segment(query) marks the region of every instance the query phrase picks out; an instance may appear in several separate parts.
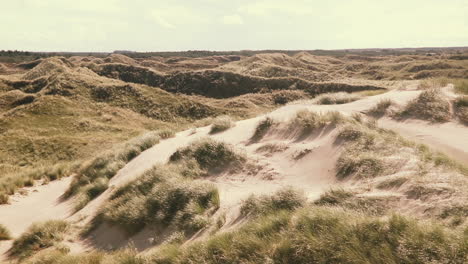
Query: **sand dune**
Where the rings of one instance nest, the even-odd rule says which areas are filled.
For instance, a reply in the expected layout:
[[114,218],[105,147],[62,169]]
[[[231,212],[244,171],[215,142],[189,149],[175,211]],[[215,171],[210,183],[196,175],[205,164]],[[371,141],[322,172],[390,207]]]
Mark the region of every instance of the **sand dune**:
[[[30,193],[26,196],[15,196],[11,204],[0,206],[1,223],[8,227],[14,236],[18,236],[33,222],[51,219],[67,219],[84,225],[93,217],[100,207],[116,189],[134,179],[156,164],[167,162],[170,155],[180,148],[199,138],[209,137],[232,144],[260,166],[259,173],[252,176],[232,173],[219,174],[209,179],[219,187],[221,202],[221,209],[228,212],[238,207],[240,202],[252,194],[270,193],[284,186],[292,186],[305,191],[309,198],[314,199],[331,186],[336,186],[334,168],[340,146],[333,144],[336,130],[324,131],[300,141],[286,135],[270,135],[258,142],[249,142],[258,122],[267,116],[279,120],[286,120],[295,115],[298,110],[306,109],[317,112],[338,111],[344,114],[362,113],[369,109],[382,99],[390,99],[402,106],[420,94],[413,84],[403,90],[395,90],[342,105],[316,105],[309,101],[296,102],[280,108],[266,115],[237,122],[233,128],[219,134],[209,135],[210,126],[183,131],[143,152],[124,167],[110,180],[108,189],[76,214],[71,216],[71,201],[61,202],[60,197],[68,187],[71,177],[45,185],[26,189]],[[379,122],[382,127],[394,130],[403,136],[426,144],[466,164],[468,160],[468,134],[465,127],[451,122],[435,125],[420,121],[409,120],[402,122],[383,117]],[[289,147],[282,151],[265,155],[256,150],[266,144],[282,144]],[[115,233],[107,232],[108,240],[119,241],[123,238],[116,238]],[[304,157],[294,159],[294,156],[306,149]],[[0,249],[6,250],[8,242],[0,242]],[[232,223],[235,219],[235,213],[228,217]]]

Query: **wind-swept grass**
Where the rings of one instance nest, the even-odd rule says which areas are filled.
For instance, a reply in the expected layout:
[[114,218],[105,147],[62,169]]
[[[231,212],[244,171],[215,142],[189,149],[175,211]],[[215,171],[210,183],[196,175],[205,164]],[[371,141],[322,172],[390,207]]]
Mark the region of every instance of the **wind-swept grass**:
[[146,172],[138,179],[117,190],[110,199],[109,203],[104,206],[100,213],[94,220],[94,227],[104,222],[121,227],[130,234],[133,234],[147,226],[174,228],[181,230],[190,234],[204,228],[208,223],[207,215],[213,213],[219,206],[219,196],[216,187],[211,184],[200,181],[196,181],[188,179],[169,166],[156,166]]
[[329,93],[320,95],[315,98],[314,101],[317,104],[327,105],[334,104],[343,104],[355,101],[361,99],[362,97],[361,95],[357,94],[342,92],[338,92],[340,93]]
[[177,163],[188,168],[195,166],[204,171],[203,175],[209,172],[217,172],[224,169],[233,168],[240,168],[246,160],[244,156],[236,151],[231,145],[207,138],[194,142],[186,147],[179,149],[170,156],[170,161],[173,163]]
[[[79,194],[78,201],[76,205],[76,210],[83,208],[87,203],[95,198],[108,188],[108,181],[122,168],[130,161],[137,156],[143,151],[158,143],[161,137],[159,131],[149,132],[131,140],[130,141],[100,155],[88,162],[83,164],[79,169],[76,176],[67,191],[67,196],[73,196]],[[165,131],[161,134],[166,137],[172,135]]]
[[200,242],[185,248],[163,248],[154,255],[152,262],[159,263],[312,263],[464,263],[468,253],[466,246],[466,238],[463,234],[446,229],[436,225],[423,223],[401,216],[395,215],[383,220],[372,217],[364,216],[344,210],[332,209],[325,207],[313,207],[292,212],[278,211],[255,219],[234,232],[226,232],[213,237],[204,242]]
[[242,215],[246,216],[250,215],[254,215],[254,216],[270,214],[278,211],[285,210],[293,210],[300,207],[304,206],[306,202],[306,197],[305,199],[304,193],[298,191],[291,188],[285,188],[278,191],[274,195],[255,196],[253,195],[244,201],[242,205],[240,210]]
[[235,126],[235,124],[229,116],[223,116],[216,118],[213,122],[211,127],[210,134],[214,134],[219,133],[225,131],[234,126]]
[[266,118],[260,121],[257,125],[253,135],[252,134],[251,140],[256,141],[257,141],[263,138],[271,127],[273,127],[276,123],[272,118],[268,117],[266,117]]
[[468,95],[464,95],[466,96],[461,96],[457,98],[454,102],[454,111],[456,115],[462,123],[468,125]]
[[389,107],[392,106],[393,102],[392,100],[388,99],[382,99],[373,107],[367,111],[367,113],[373,116],[377,117],[381,117],[385,115],[386,114]]
[[423,91],[416,99],[409,102],[401,112],[396,115],[403,117],[410,117],[436,122],[442,122],[449,121],[451,117],[450,107],[450,103],[440,91],[436,89],[431,89]]
[[25,258],[40,250],[50,247],[63,240],[66,233],[70,226],[66,221],[51,220],[46,222],[38,223],[34,224],[24,233],[18,238],[14,240],[12,248],[8,251],[10,256],[20,258],[20,259]]
[[11,236],[9,230],[4,226],[0,224],[0,241],[3,240],[7,240],[11,239]]

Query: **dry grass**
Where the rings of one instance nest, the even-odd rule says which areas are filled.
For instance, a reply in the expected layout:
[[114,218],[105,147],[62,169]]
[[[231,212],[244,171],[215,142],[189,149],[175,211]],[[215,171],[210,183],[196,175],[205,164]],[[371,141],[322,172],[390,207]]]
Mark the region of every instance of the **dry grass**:
[[[130,161],[137,156],[143,151],[158,143],[161,137],[159,131],[146,133],[129,141],[128,142],[117,147],[98,156],[92,160],[84,164],[78,169],[77,174],[66,193],[67,197],[78,195],[76,210],[83,208],[87,203],[97,197],[108,188],[108,181],[122,168]],[[164,131],[161,135],[168,136],[172,135],[168,131]]]
[[9,230],[4,226],[0,224],[0,241],[3,240],[7,240],[11,239],[11,236]]
[[373,107],[367,112],[369,115],[377,117],[381,117],[387,114],[388,108],[392,107],[393,101],[389,99],[382,99]]
[[217,118],[213,121],[210,132],[210,134],[214,134],[222,132],[227,130],[235,125],[231,117],[227,116],[222,116]]
[[207,226],[209,221],[207,216],[214,212],[219,206],[219,196],[218,191],[214,185],[205,182],[192,180],[185,177],[172,167],[156,166],[142,175],[139,179],[134,181],[119,189],[114,193],[109,202],[102,209],[100,213],[94,220],[93,228],[104,222],[121,227],[130,234],[134,234],[145,227],[152,226],[169,228],[173,228],[191,234]]
[[328,104],[326,105],[333,104],[343,104],[351,102],[358,100],[362,98],[363,97],[357,94],[352,94],[344,92],[340,92],[338,93],[322,94],[315,98],[314,101],[317,104],[323,104],[321,105]]
[[459,120],[463,123],[467,125],[468,125],[468,96],[466,95],[462,96],[460,96],[455,100],[453,104],[454,106],[454,111]]
[[219,172],[223,170],[242,167],[246,161],[246,157],[242,154],[236,151],[231,145],[208,138],[193,142],[189,146],[179,149],[170,156],[170,162],[177,164],[183,168],[183,174],[192,177],[197,177]]
[[272,118],[268,117],[266,117],[266,118],[260,121],[257,125],[254,133],[251,138],[252,141],[257,141],[261,139],[267,134],[268,130],[276,124],[276,123]]
[[66,233],[70,227],[68,223],[63,221],[58,221],[53,220],[45,222],[33,224],[29,229],[18,238],[14,240],[12,248],[9,251],[9,255],[17,258],[22,259],[28,257],[33,254],[33,253],[55,245],[63,240]]
[[415,118],[422,119],[434,122],[445,122],[451,120],[450,104],[446,97],[437,89],[430,89],[424,91],[415,99],[407,104],[401,112],[397,114],[400,117],[411,117]]

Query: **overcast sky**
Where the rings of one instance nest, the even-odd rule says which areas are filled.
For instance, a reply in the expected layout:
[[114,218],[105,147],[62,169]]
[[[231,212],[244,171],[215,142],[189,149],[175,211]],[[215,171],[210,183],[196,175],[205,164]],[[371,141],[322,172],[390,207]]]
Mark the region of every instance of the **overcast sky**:
[[293,49],[395,48],[405,47],[468,46],[468,0],[290,0],[286,1],[272,0],[3,0],[0,6],[0,49],[11,49],[37,51],[103,51],[124,50],[147,51],[189,50]]

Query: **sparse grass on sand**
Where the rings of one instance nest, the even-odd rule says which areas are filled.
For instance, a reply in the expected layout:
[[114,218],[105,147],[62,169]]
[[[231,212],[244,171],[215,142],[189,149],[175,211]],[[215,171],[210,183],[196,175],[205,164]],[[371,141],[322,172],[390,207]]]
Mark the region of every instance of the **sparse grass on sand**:
[[296,113],[295,117],[290,120],[287,125],[287,130],[295,130],[300,129],[303,136],[310,133],[316,129],[324,127],[328,125],[338,125],[346,120],[344,116],[340,112],[336,111],[331,111],[323,113],[318,113],[306,110],[301,110]]
[[451,81],[454,85],[455,91],[460,94],[468,95],[468,80],[466,79],[456,79]]
[[231,118],[232,117],[226,116],[222,116],[217,118],[213,121],[210,132],[210,134],[214,134],[219,133],[225,131],[234,126],[235,126],[235,124]]
[[332,93],[324,94],[320,95],[313,100],[317,104],[324,104],[322,105],[329,104],[343,104],[351,102],[358,100],[362,98],[362,96],[357,94],[342,92],[338,92],[340,93]]
[[0,224],[0,241],[3,240],[7,240],[11,239],[10,233],[8,229],[4,226]]
[[10,256],[22,259],[27,257],[33,254],[38,251],[55,245],[63,240],[66,233],[70,226],[67,222],[63,221],[55,220],[39,223],[34,224],[18,238],[14,240],[12,248],[8,251]]
[[164,130],[161,134],[159,131],[149,132],[133,139],[115,148],[100,155],[88,162],[83,164],[78,170],[77,174],[66,193],[68,197],[76,195],[79,195],[76,205],[76,210],[83,208],[87,203],[95,198],[108,188],[108,181],[122,168],[130,161],[137,156],[143,151],[158,143],[162,136],[169,137],[174,134],[169,131]]
[[435,122],[445,122],[450,120],[451,116],[450,107],[450,103],[445,97],[440,90],[434,89],[430,89],[424,91],[415,99],[409,102],[401,112],[397,114],[400,117],[411,117],[430,121]]
[[194,180],[184,177],[177,170],[170,166],[156,166],[143,174],[140,178],[122,187],[115,192],[108,203],[103,207],[99,215],[94,219],[93,228],[104,222],[118,226],[130,234],[133,234],[147,226],[153,226],[169,228],[173,228],[191,234],[207,226],[209,221],[207,216],[214,212],[219,206],[219,198],[218,191],[214,185],[201,181]]

